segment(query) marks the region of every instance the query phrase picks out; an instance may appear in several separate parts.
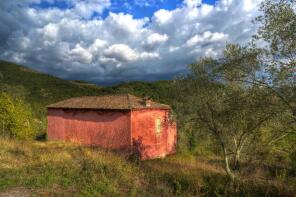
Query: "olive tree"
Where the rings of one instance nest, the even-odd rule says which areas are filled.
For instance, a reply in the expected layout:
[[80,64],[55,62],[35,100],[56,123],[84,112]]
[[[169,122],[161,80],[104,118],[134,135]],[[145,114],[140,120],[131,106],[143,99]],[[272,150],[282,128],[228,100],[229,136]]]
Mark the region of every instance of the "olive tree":
[[[260,72],[265,74],[263,75],[255,75],[248,81],[254,85],[266,87],[271,92],[280,99],[280,101],[290,113],[290,128],[296,132],[296,64],[296,0],[266,0],[261,5],[260,9],[263,14],[255,19],[255,23],[259,25],[258,33],[254,37],[253,41],[255,45],[253,47],[262,48],[263,52],[260,59],[262,64]],[[258,43],[262,43],[259,46]]]
[[[217,58],[204,58],[189,66],[189,75],[176,80],[178,110],[184,121],[194,122],[197,129],[202,130],[211,135],[216,143],[220,148],[224,162],[225,170],[232,179],[236,177],[235,172],[239,167],[240,161],[253,151],[252,146],[256,147],[256,143],[260,143],[260,146],[271,145],[296,133],[296,29],[295,0],[266,0],[261,4],[260,9],[263,14],[255,19],[259,27],[258,31],[251,43],[247,46],[233,45],[227,45],[222,55]],[[256,139],[263,135],[268,136],[264,143]],[[268,135],[264,131],[268,128]]]
[[[179,98],[180,103],[186,103],[179,107],[178,112],[190,118],[186,121],[194,121],[198,126],[198,128],[211,135],[214,141],[219,145],[224,163],[225,170],[232,179],[236,177],[235,173],[240,167],[240,163],[241,159],[247,156],[252,150],[250,147],[255,145],[256,137],[260,135],[261,129],[264,125],[276,117],[276,111],[270,107],[274,97],[267,97],[269,93],[256,86],[248,86],[239,79],[244,78],[248,78],[251,73],[255,73],[261,62],[257,61],[259,53],[257,50],[243,48],[237,45],[228,45],[225,50],[222,58],[217,59],[209,58],[205,58],[189,66],[190,74],[182,79],[177,80],[178,88],[178,95],[185,95]],[[246,76],[244,72],[249,74]],[[246,69],[243,72],[242,68]]]

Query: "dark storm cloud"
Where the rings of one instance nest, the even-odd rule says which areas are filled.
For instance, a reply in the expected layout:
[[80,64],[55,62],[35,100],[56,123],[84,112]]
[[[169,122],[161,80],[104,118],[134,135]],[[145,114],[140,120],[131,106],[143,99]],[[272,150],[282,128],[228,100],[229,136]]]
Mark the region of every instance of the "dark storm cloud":
[[151,18],[134,19],[132,15],[120,13],[111,13],[104,19],[92,18],[93,13],[102,13],[104,9],[112,6],[109,0],[89,0],[85,1],[75,0],[67,0],[71,7],[62,9],[57,7],[43,8],[29,5],[39,5],[41,0],[19,0],[14,1],[6,0],[0,2],[0,58],[30,66],[35,69],[69,79],[82,79],[105,84],[133,80],[148,80],[167,79],[175,75],[186,71],[186,65],[195,61],[202,56],[218,56],[226,42],[246,43],[256,28],[251,23],[251,19],[258,14],[257,9],[258,0],[220,0],[215,6],[203,4],[196,0],[186,0],[181,7],[171,11],[163,10],[157,10]]

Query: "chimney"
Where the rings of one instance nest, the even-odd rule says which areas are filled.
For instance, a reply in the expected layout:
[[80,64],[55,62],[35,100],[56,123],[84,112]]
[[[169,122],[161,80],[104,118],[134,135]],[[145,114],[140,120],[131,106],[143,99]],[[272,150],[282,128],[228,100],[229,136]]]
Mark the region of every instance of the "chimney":
[[144,103],[146,107],[150,107],[152,103],[152,101],[150,97],[145,97],[144,99]]

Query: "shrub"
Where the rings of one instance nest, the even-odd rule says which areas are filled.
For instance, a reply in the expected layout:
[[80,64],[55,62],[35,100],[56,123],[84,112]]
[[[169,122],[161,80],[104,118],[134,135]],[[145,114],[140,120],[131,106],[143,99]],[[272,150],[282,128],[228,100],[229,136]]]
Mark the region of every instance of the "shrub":
[[293,175],[296,176],[296,150],[292,152],[290,156],[291,163],[291,167]]
[[34,137],[36,133],[35,132],[35,125],[31,110],[29,106],[25,104],[22,100],[18,99],[13,99],[8,95],[5,93],[1,93],[0,91],[0,135],[12,138],[22,139],[26,139]]

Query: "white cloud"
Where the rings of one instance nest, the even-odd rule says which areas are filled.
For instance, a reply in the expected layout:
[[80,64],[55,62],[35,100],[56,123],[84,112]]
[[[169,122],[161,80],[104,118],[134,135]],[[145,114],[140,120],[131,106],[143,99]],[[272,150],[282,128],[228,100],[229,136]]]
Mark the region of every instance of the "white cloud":
[[213,33],[209,31],[205,31],[202,35],[196,35],[190,38],[186,43],[186,45],[190,47],[193,46],[198,45],[196,44],[207,42],[225,42],[227,39],[228,37],[229,36],[223,33],[215,32]]
[[258,5],[258,1],[256,0],[245,0],[244,2],[244,6],[243,7],[245,11],[250,11],[254,9],[256,9],[256,8]]
[[68,53],[71,55],[73,60],[75,61],[75,60],[79,62],[88,64],[91,63],[93,55],[92,57],[92,55],[88,50],[82,47],[81,46],[80,44],[76,44],[75,48],[74,48]]
[[168,40],[168,36],[165,34],[162,35],[157,33],[152,33],[152,34],[148,36],[146,43],[151,46],[151,45],[160,44],[166,42]]
[[165,24],[171,21],[173,16],[173,12],[171,11],[166,10],[162,9],[158,10],[158,11],[154,13],[154,16],[156,23],[163,25],[161,24]]
[[208,48],[205,52],[204,55],[207,57],[215,57],[219,54],[216,52],[215,51],[213,48]]
[[77,2],[75,1],[73,2],[74,6],[74,8],[73,9],[76,14],[83,17],[84,18],[90,18],[94,12],[100,13],[104,12],[102,11],[111,5],[111,4],[110,0],[89,0],[83,1],[81,0]]
[[58,33],[58,29],[59,30],[57,26],[54,24],[50,23],[44,27],[43,30],[44,39],[51,41],[53,41],[57,39],[59,31]]
[[145,23],[148,20],[146,19],[134,19],[132,15],[128,14],[118,13],[120,14],[110,13],[105,22],[109,25],[111,26],[109,27],[121,31],[133,33],[141,29],[141,28]]
[[104,40],[98,39],[97,38],[89,48],[89,51],[94,54],[97,54],[101,52],[105,46],[107,46],[108,43]]
[[190,8],[195,7],[202,4],[202,0],[184,0],[184,2],[183,3],[188,7],[192,7]]
[[111,45],[109,48],[104,51],[104,54],[106,57],[113,58],[120,62],[127,62],[135,60],[138,58],[138,54],[132,49],[128,46],[124,44],[114,44],[116,45]]
[[[214,5],[203,4],[200,0],[186,0],[177,8],[172,10],[158,9],[151,18],[134,18],[131,14],[117,13],[111,13],[105,18],[92,18],[93,14],[102,12],[111,5],[109,0],[62,0],[70,5],[70,9],[61,9],[57,8],[41,9],[29,7],[30,2],[38,3],[42,0],[24,0],[22,1],[0,1],[0,58],[26,64],[40,70],[66,78],[84,78],[99,82],[110,82],[137,79],[148,79],[167,78],[171,75],[186,71],[186,65],[195,61],[202,56],[218,56],[227,42],[246,43],[254,32],[255,28],[250,21],[258,14],[257,8],[258,0],[220,0]],[[138,5],[147,6],[144,1],[140,0]],[[153,4],[157,1],[152,0],[147,3]]]
[[160,58],[159,54],[154,52],[155,53],[152,53],[144,52],[140,54],[140,58],[143,60],[144,58],[144,60],[149,59],[153,59],[158,58],[156,59]]

